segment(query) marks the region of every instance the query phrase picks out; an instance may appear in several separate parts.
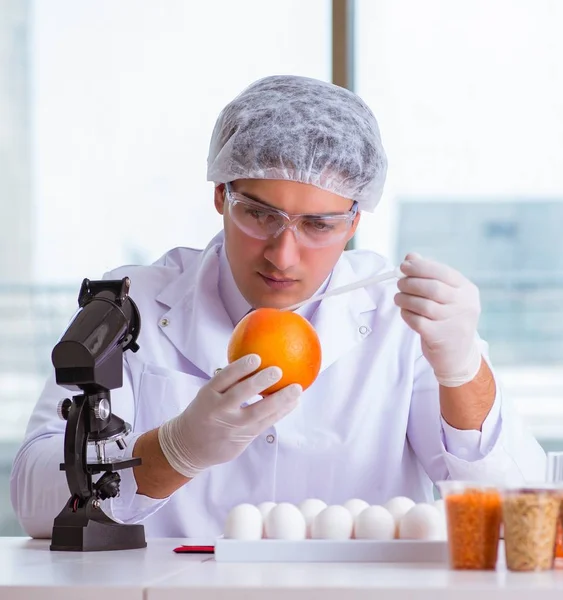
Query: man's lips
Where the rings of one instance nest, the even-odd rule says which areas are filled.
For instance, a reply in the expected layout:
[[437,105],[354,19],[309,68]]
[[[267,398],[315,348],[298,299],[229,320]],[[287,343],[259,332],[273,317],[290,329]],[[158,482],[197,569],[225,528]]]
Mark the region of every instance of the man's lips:
[[281,278],[270,275],[266,275],[260,272],[258,273],[266,285],[273,289],[277,289],[279,290],[288,288],[294,285],[298,281],[293,279],[287,278]]
[[282,283],[289,283],[296,282],[297,280],[289,278],[278,277],[261,273],[259,273],[261,276],[272,281]]

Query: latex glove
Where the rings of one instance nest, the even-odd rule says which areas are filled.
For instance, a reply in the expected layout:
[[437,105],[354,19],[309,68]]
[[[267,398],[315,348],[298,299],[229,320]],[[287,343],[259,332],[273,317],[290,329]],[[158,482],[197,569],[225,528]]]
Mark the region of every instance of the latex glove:
[[282,378],[282,370],[277,367],[267,367],[248,377],[259,367],[261,359],[258,355],[250,354],[235,361],[217,373],[198,393],[195,398],[180,415],[163,424],[159,429],[158,436],[161,448],[170,465],[185,477],[192,478],[210,466],[230,461],[239,456],[255,438],[289,413],[297,406],[302,389],[298,384],[288,386],[249,405],[241,406]]
[[460,273],[449,266],[430,260],[425,259],[418,254],[409,253],[399,268],[406,276],[398,281],[399,292],[395,297],[395,302],[401,309],[401,314],[405,322],[421,336],[423,354],[431,365],[440,384],[449,387],[457,387],[474,379],[481,366],[481,354],[478,343],[477,328],[480,312],[480,302],[478,288]]

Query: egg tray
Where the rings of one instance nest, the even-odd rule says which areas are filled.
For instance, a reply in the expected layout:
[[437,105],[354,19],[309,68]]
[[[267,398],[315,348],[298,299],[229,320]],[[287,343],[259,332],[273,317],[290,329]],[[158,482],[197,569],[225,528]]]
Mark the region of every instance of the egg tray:
[[412,540],[400,540],[384,541],[351,539],[347,540],[310,539],[299,541],[267,539],[249,541],[220,538],[215,541],[215,561],[220,562],[362,562],[387,563],[437,563],[444,564],[448,562],[448,547],[446,541]]

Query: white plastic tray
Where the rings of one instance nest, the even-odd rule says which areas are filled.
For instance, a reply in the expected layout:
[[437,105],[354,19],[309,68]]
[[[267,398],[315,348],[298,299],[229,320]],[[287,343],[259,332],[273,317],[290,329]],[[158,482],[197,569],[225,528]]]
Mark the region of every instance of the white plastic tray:
[[215,561],[220,562],[398,562],[421,563],[446,563],[448,559],[447,541],[417,541],[405,540],[383,541],[361,540],[310,540],[296,541],[265,539],[253,541],[243,541],[220,538],[215,541]]

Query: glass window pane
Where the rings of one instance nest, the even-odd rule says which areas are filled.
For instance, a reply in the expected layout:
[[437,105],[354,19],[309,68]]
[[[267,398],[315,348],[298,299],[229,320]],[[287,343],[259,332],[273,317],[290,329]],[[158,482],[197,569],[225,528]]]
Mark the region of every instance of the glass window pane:
[[553,0],[452,2],[448,0],[357,0],[357,91],[377,113],[390,162],[388,183],[382,205],[374,216],[365,218],[357,237],[359,246],[374,248],[400,261],[407,251],[414,250],[455,266],[480,286],[483,313],[480,325],[481,335],[490,342],[491,356],[508,391],[547,447],[553,437],[562,439],[563,361],[563,240],[560,230],[563,222],[563,111],[563,73],[559,67],[563,48],[563,3]]
[[50,370],[50,352],[74,311],[82,278],[99,279],[106,270],[128,263],[149,263],[177,245],[203,247],[221,227],[221,219],[213,207],[213,184],[206,182],[206,159],[212,128],[222,107],[254,80],[267,75],[289,73],[329,80],[331,71],[331,4],[329,0],[288,0],[266,10],[261,0],[190,2],[183,0],[99,0],[93,3],[70,0],[3,0],[0,4],[0,390],[3,417],[0,423],[0,535],[19,531],[9,511],[8,482],[11,459],[21,439],[31,409]]

